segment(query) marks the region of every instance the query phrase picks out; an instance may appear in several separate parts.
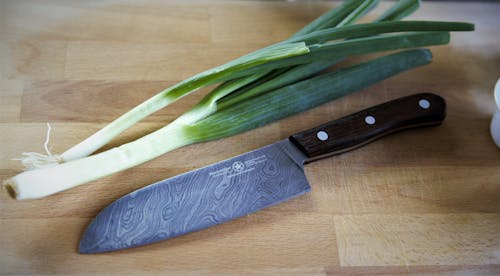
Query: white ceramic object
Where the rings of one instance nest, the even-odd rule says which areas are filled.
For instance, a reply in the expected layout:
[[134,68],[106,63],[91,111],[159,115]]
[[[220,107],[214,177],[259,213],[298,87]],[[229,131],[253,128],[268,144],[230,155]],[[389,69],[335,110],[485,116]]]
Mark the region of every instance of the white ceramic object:
[[490,128],[493,139],[498,147],[500,148],[500,78],[495,85],[494,94],[495,102],[496,106],[496,110],[493,116],[493,117]]

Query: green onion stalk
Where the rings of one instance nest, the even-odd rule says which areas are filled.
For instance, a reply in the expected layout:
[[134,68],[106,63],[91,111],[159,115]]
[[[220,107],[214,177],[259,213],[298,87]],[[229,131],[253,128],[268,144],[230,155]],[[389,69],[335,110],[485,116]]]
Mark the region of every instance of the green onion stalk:
[[[429,63],[431,59],[430,51],[422,49],[409,50],[377,58],[367,62],[321,74],[326,69],[348,57],[379,52],[445,44],[449,42],[449,31],[470,31],[475,27],[470,23],[426,21],[398,21],[418,9],[418,0],[404,0],[397,3],[371,23],[353,24],[377,5],[378,0],[349,0],[318,18],[286,40],[264,48],[189,78],[163,91],[137,106],[77,145],[60,155],[28,154],[23,161],[28,170],[5,181],[4,185],[12,196],[18,199],[28,199],[44,197],[132,167],[150,160],[176,148],[195,143],[218,139],[240,133],[311,108],[366,87],[402,72]],[[191,109],[166,126],[136,140],[97,154],[91,154],[129,127],[156,111],[200,88],[217,83],[222,83]]]

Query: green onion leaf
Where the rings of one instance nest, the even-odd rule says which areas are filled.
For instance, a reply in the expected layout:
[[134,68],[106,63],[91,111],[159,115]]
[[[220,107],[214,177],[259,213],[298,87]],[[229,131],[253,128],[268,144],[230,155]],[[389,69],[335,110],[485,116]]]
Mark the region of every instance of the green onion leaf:
[[379,2],[378,0],[369,0],[365,1],[358,7],[339,23],[335,26],[340,27],[348,25],[349,25],[360,19],[362,17],[377,6]]
[[321,43],[333,40],[342,39],[353,37],[360,37],[398,32],[414,32],[418,31],[422,32],[435,31],[470,31],[474,30],[474,25],[469,23],[459,22],[426,21],[425,21],[390,21],[386,22],[368,23],[326,29],[317,31],[290,39],[290,42],[296,42],[300,41],[310,45],[310,44]]
[[[248,69],[245,73],[252,72],[254,73],[301,64],[312,62],[318,60],[336,58],[341,58],[351,56],[401,49],[421,47],[426,46],[448,44],[450,36],[448,32],[418,32],[416,33],[408,33],[404,34],[369,37],[365,37],[330,43],[309,45],[310,53],[306,55],[288,58],[271,62],[253,67]],[[238,76],[238,72],[233,74]]]
[[349,0],[344,2],[339,6],[333,9],[322,15],[310,23],[300,30],[295,33],[292,37],[294,37],[310,33],[314,31],[330,27],[335,26],[344,20],[346,16],[349,16],[349,14],[357,9],[365,0]]
[[404,71],[427,64],[431,61],[432,56],[429,50],[417,49],[397,53],[375,59],[361,64],[308,79],[239,103],[222,110],[192,125],[186,126],[186,132],[194,141],[201,142],[229,136],[261,126],[277,120],[309,109],[366,87]]
[[384,21],[392,21],[399,20],[411,14],[416,11],[419,7],[420,5],[420,0],[400,0],[394,5],[389,9],[385,11],[382,15],[375,20],[375,22]]

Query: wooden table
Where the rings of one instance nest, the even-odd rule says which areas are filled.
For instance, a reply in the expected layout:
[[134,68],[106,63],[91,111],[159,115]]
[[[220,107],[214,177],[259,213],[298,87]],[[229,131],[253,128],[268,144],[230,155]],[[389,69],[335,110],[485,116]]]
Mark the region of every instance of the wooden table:
[[[403,74],[357,93],[267,126],[227,139],[184,147],[140,166],[44,199],[18,202],[9,198],[5,192],[0,193],[0,274],[153,273],[163,272],[189,274],[219,273],[248,274],[401,273],[500,274],[500,152],[489,137],[489,124],[494,108],[492,89],[500,74],[500,5],[495,3],[426,3],[412,18],[475,22],[477,30],[473,33],[453,33],[451,45],[431,48],[435,57],[432,64]],[[47,121],[52,125],[51,147],[53,152],[62,152],[156,92],[196,73],[282,39],[336,4],[328,2],[216,2],[98,1],[92,2],[32,1],[1,2],[0,8],[0,176],[2,180],[21,172],[20,163],[11,160],[24,151],[43,151]],[[313,189],[309,194],[268,209],[225,224],[146,247],[100,255],[78,255],[77,245],[84,228],[101,209],[119,197],[147,184],[260,147],[321,123],[394,98],[424,91],[433,91],[445,97],[449,106],[447,119],[441,127],[411,131],[386,138],[353,152],[309,164],[306,173]],[[108,148],[132,140],[169,122],[202,97],[209,90],[203,90],[155,114],[118,138]]]

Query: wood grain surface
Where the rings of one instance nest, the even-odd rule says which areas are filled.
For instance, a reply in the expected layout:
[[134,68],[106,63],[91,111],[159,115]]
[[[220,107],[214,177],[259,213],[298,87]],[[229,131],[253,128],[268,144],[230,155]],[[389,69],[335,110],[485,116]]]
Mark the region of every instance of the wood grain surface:
[[[492,89],[500,74],[500,3],[430,3],[424,2],[422,8],[411,18],[475,22],[477,31],[470,33],[452,33],[452,44],[431,48],[435,58],[430,65],[400,75],[359,92],[267,126],[226,139],[184,147],[137,167],[44,199],[18,202],[0,192],[0,274],[207,274],[409,274],[500,274],[500,151],[490,139],[489,125],[494,109]],[[52,125],[51,148],[53,152],[62,152],[156,92],[196,73],[287,37],[295,31],[336,4],[332,2],[306,1],[287,2],[109,1],[1,1],[0,11],[0,181],[21,172],[21,164],[12,160],[25,151],[43,151],[47,121]],[[414,130],[387,137],[358,150],[307,164],[306,173],[312,187],[312,193],[225,224],[149,246],[101,255],[78,255],[77,245],[84,228],[101,209],[119,197],[145,185],[266,145],[295,133],[391,99],[420,92],[434,92],[447,99],[449,114],[441,127]],[[173,120],[206,93],[206,88],[154,114],[112,142],[107,148],[135,139]],[[382,3],[372,17],[390,4]]]

